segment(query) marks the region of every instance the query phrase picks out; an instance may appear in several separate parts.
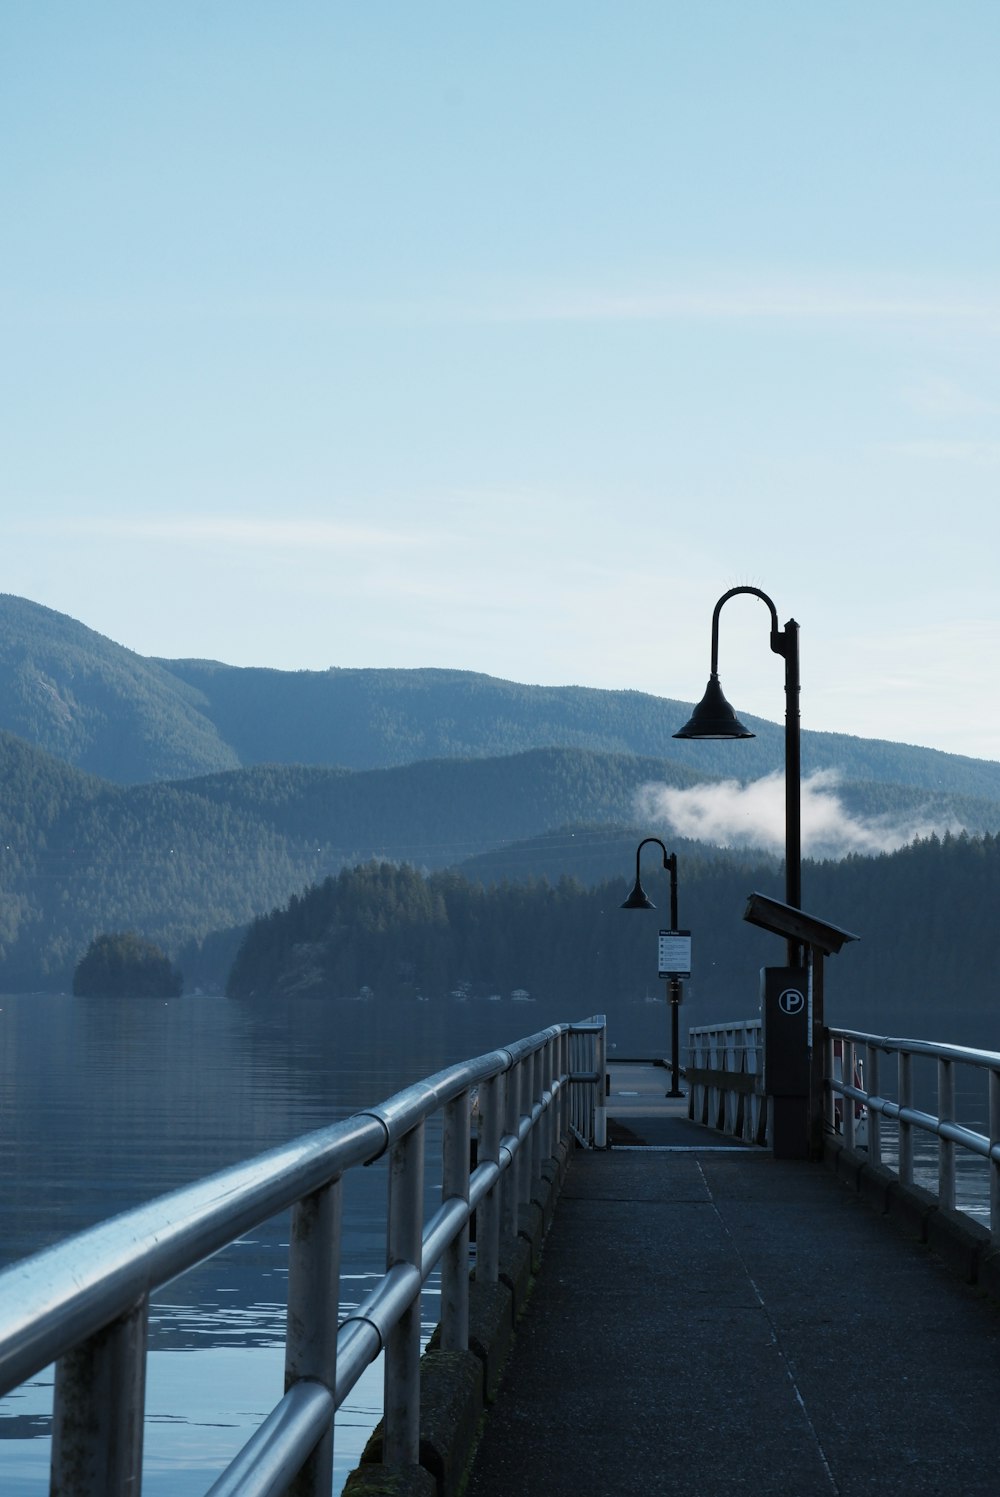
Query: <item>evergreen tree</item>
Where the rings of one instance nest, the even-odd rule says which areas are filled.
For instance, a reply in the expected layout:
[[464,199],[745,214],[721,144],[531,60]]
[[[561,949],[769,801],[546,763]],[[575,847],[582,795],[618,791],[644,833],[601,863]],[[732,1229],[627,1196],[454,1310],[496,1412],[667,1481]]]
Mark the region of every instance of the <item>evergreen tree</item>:
[[103,934],[94,939],[76,966],[73,979],[73,994],[80,996],[129,996],[166,998],[180,996],[182,989],[182,976],[159,947],[132,932]]

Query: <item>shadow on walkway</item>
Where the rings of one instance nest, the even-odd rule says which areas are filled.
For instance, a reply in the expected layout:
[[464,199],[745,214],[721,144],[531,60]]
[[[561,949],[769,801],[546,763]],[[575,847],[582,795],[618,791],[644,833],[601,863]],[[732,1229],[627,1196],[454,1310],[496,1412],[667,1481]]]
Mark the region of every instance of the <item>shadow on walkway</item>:
[[995,1433],[1000,1400],[1000,1317],[992,1303],[960,1282],[926,1250],[905,1240],[820,1165],[773,1160],[763,1149],[720,1150],[576,1151],[545,1248],[543,1264],[472,1469],[466,1497],[652,1497],[714,1497],[718,1494],[878,1497],[994,1497],[1000,1489]]

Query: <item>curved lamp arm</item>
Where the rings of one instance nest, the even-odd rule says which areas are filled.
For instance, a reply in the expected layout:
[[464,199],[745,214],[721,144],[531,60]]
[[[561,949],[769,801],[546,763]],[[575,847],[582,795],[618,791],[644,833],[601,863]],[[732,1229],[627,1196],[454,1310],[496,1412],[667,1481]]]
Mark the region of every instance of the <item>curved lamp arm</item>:
[[671,913],[671,927],[676,928],[678,923],[677,906],[677,859],[675,853],[668,853],[665,845],[658,837],[647,837],[640,842],[636,851],[636,868],[635,881],[632,891],[621,907],[627,909],[652,909],[656,906],[649,900],[641,886],[640,871],[640,858],[643,847],[651,843],[660,847],[663,855],[663,868],[669,872],[670,878]]
[[771,618],[771,629],[770,646],[772,651],[783,656],[787,656],[787,640],[785,635],[779,628],[776,607],[768,595],[756,587],[745,585],[730,589],[719,599],[713,611],[711,648],[711,675],[718,676],[719,617],[724,604],[734,596],[745,594],[753,595],[763,601],[769,610]]

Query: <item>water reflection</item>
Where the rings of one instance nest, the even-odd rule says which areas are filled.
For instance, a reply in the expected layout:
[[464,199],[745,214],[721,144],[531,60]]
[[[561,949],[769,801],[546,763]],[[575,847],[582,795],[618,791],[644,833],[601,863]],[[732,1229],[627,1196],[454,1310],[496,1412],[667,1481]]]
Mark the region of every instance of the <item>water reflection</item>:
[[[954,1081],[954,1117],[958,1125],[989,1138],[989,1072],[957,1061],[953,1063]],[[988,1227],[990,1186],[989,1163],[985,1158],[960,1145],[955,1148],[956,1207]],[[916,1055],[911,1058],[911,1106],[933,1117],[939,1116],[938,1063],[934,1058]],[[940,1147],[937,1136],[912,1125],[914,1183],[937,1194]],[[878,1094],[891,1101],[899,1102],[899,1079],[896,1055],[882,1052],[879,1056]],[[899,1159],[899,1125],[895,1119],[881,1118],[881,1162],[897,1174]],[[977,1042],[967,1034],[968,1026],[960,1026],[961,1040],[951,1031],[947,1042],[983,1049],[986,1042]],[[865,1085],[874,1086],[870,1064]]]
[[[457,1013],[448,1005],[412,1005],[407,1012],[311,999],[274,1007],[188,997],[169,1001],[81,1000],[66,996],[4,996],[0,1022],[0,1265],[16,1260],[100,1220],[281,1142],[345,1117],[450,1062],[511,1040],[556,1019],[538,1012]],[[202,1493],[281,1396],[289,1223],[286,1212],[157,1293],[151,1310],[145,1492],[182,1497]],[[0,1403],[0,1485],[5,1497],[39,1497],[47,1491],[52,1378],[51,1369]],[[381,1162],[345,1177],[341,1314],[354,1309],[382,1271],[386,1172]],[[370,1368],[337,1421],[337,1484],[352,1468],[381,1408],[381,1367]],[[439,1133],[428,1128],[427,1210],[436,1206],[440,1191]],[[421,1313],[427,1335],[439,1318],[438,1290],[432,1281]]]

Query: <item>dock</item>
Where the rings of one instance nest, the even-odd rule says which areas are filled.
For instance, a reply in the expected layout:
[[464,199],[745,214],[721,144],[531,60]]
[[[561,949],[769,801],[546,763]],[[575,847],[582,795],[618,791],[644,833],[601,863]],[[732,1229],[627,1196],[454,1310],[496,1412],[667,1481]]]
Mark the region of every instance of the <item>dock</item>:
[[575,1153],[544,1248],[541,1267],[475,1457],[465,1497],[510,1497],[511,1493],[564,1497],[748,1494],[758,1497],[853,1497],[876,1492],[911,1497],[992,1497],[1000,1488],[995,1432],[1000,1396],[1000,1308],[921,1245],[895,1228],[823,1164],[782,1160],[687,1122],[684,1104],[664,1097],[666,1071],[612,1066],[607,1108],[610,1149]]
[[[560,1024],[453,1065],[359,1112],[144,1203],[10,1265],[0,1276],[0,1395],[21,1387],[54,1363],[50,1489],[83,1497],[120,1497],[141,1491],[150,1294],[290,1208],[285,1359],[274,1405],[211,1483],[211,1497],[330,1497],[337,1414],[365,1370],[384,1353],[385,1411],[343,1489],[353,1497],[641,1497],[870,1497],[990,1497],[999,1490],[995,1433],[1000,1397],[1000,1052],[831,1028],[823,1034],[823,1154],[781,1152],[766,1124],[770,1094],[760,1085],[758,1020],[691,1033],[690,1112],[663,1065],[607,1061],[605,1016]],[[342,1318],[339,1271],[344,1176],[386,1157],[385,1273]],[[982,1161],[983,1195],[958,1209],[956,1151]],[[936,1140],[937,1192],[914,1176],[914,1131]],[[441,1320],[423,1351],[422,1289],[434,1273]],[[912,1060],[933,1063],[937,1095],[913,1088]]]

